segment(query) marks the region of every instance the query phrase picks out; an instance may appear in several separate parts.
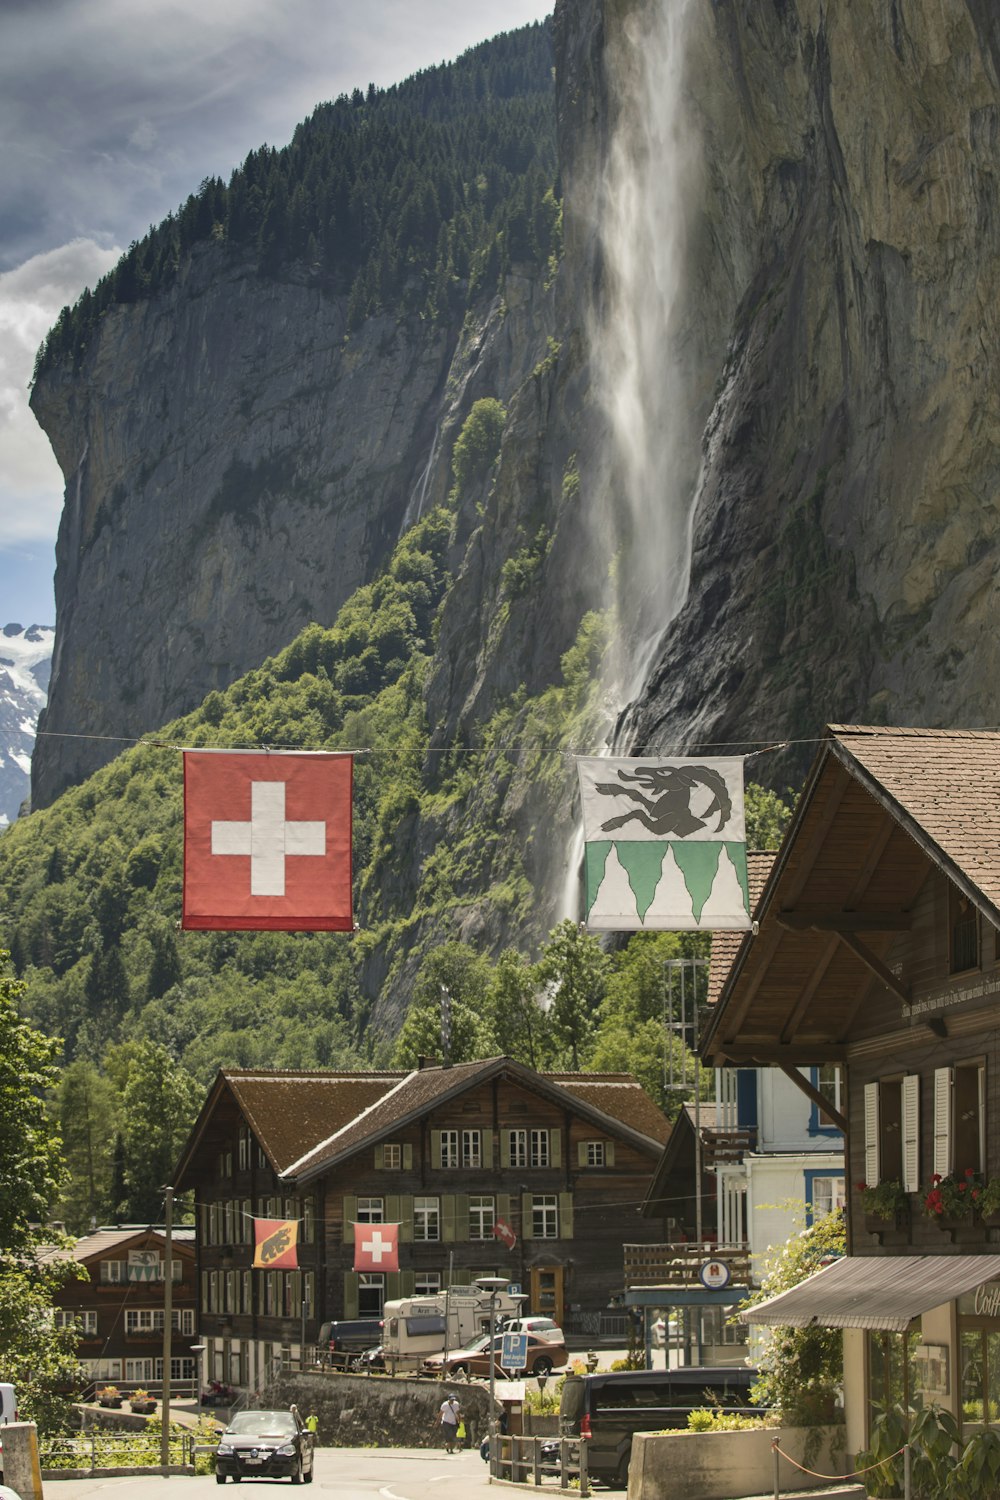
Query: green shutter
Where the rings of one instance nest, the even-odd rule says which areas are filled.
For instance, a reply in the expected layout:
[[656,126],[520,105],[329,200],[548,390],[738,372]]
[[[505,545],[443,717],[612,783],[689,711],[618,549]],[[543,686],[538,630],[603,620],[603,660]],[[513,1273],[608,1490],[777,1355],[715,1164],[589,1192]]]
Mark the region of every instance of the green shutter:
[[442,1151],[441,1130],[431,1130],[430,1134],[431,1150],[431,1167],[435,1170],[440,1170],[442,1163]]
[[413,1162],[413,1149],[412,1144],[404,1144],[402,1148],[402,1159],[403,1169],[407,1171],[412,1170]]
[[522,1231],[522,1239],[533,1239],[532,1199],[533,1195],[525,1192],[521,1197]]
[[511,1162],[511,1137],[512,1133],[510,1129],[502,1129],[500,1132],[501,1146],[501,1159],[500,1166],[502,1169],[510,1166]]
[[482,1164],[484,1170],[489,1171],[494,1168],[494,1132],[490,1129],[483,1129],[482,1134]]
[[384,1169],[384,1145],[378,1143],[375,1147],[375,1168],[378,1170]]
[[615,1142],[608,1139],[605,1143],[605,1165],[612,1168],[615,1164]]
[[441,1200],[441,1216],[442,1238],[443,1242],[454,1242],[456,1238],[456,1200],[454,1195],[449,1194],[443,1196]]
[[401,1201],[399,1195],[389,1195],[384,1199],[385,1211],[385,1222],[390,1223],[400,1223]]
[[343,1198],[343,1244],[354,1244],[354,1232],[353,1225],[357,1215],[357,1196],[345,1194]]
[[562,1133],[560,1129],[554,1129],[550,1131],[550,1164],[554,1167],[560,1167],[562,1164],[562,1147],[561,1143]]
[[578,1165],[582,1168],[586,1167],[588,1162],[588,1143],[581,1140],[578,1144]]
[[510,1225],[511,1219],[511,1194],[497,1194],[496,1202],[497,1210],[497,1217],[504,1220]]
[[350,1272],[344,1274],[344,1317],[357,1319],[358,1315],[359,1299],[359,1277],[357,1273]]
[[470,1268],[454,1268],[452,1276],[452,1284],[458,1286],[470,1285],[472,1280],[472,1272]]
[[573,1197],[571,1193],[561,1193],[558,1195],[559,1201],[559,1239],[573,1239]]
[[400,1225],[399,1238],[400,1242],[411,1242],[413,1238],[413,1222],[414,1200],[412,1195],[400,1195],[399,1200],[399,1221]]
[[386,1272],[386,1286],[385,1301],[397,1300],[404,1295],[401,1283],[401,1274],[398,1272]]
[[455,1239],[464,1241],[469,1239],[469,1195],[459,1194],[455,1196]]
[[411,1270],[403,1270],[398,1273],[400,1290],[399,1297],[408,1297],[414,1295],[415,1285],[415,1272]]

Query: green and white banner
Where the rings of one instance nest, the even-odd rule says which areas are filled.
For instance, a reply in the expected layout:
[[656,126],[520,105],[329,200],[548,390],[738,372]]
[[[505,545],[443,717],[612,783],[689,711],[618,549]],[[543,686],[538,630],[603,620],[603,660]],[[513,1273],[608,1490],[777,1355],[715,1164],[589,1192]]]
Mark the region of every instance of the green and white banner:
[[634,759],[581,758],[577,761],[582,800],[585,846],[586,926],[593,931],[634,930],[742,930],[750,927],[743,792],[742,758]]

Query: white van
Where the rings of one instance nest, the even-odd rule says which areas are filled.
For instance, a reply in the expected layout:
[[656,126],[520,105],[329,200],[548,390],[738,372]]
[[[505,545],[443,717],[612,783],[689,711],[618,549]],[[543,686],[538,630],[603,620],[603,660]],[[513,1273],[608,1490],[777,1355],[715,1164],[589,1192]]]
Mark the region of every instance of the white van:
[[[459,1285],[435,1294],[404,1298],[386,1302],[383,1311],[383,1345],[385,1364],[391,1369],[419,1368],[428,1356],[465,1346],[489,1330],[491,1294],[474,1286]],[[523,1294],[500,1292],[495,1295],[494,1311],[498,1323],[517,1315],[524,1299]]]
[[18,1416],[13,1383],[0,1382],[0,1425],[16,1421]]

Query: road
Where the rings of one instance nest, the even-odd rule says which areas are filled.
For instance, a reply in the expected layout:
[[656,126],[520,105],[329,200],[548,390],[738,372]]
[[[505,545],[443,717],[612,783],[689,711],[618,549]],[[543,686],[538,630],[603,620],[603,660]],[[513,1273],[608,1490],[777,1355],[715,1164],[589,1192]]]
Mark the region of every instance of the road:
[[[424,1449],[351,1449],[319,1448],[316,1455],[315,1480],[310,1488],[296,1487],[295,1494],[303,1500],[318,1500],[319,1496],[335,1495],[340,1500],[462,1500],[488,1490],[488,1470],[476,1449],[451,1455]],[[46,1481],[44,1488],[45,1500],[206,1500],[221,1493],[213,1475],[201,1476],[96,1477],[89,1479]],[[244,1479],[236,1490],[228,1480],[224,1491],[244,1500],[284,1497],[292,1488],[287,1480]]]

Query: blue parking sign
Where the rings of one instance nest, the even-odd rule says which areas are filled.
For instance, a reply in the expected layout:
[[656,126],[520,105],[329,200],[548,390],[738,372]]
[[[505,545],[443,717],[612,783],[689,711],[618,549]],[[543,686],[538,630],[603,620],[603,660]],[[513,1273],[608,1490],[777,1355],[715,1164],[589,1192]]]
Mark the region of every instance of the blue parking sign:
[[527,1333],[504,1333],[502,1337],[500,1364],[504,1369],[513,1371],[525,1369],[527,1362],[528,1338]]

